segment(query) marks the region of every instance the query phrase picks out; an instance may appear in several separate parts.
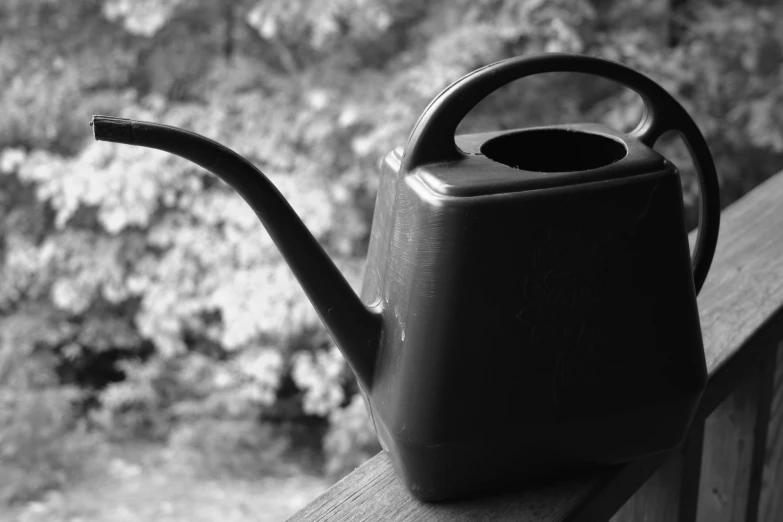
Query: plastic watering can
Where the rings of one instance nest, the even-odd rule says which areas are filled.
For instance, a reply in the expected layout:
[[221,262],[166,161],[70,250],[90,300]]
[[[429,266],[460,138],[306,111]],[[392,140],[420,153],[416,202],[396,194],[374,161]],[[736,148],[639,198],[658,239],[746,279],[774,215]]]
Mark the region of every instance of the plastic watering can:
[[[405,147],[390,152],[383,161],[362,293],[358,297],[280,193],[255,166],[225,147],[200,135],[164,125],[96,115],[92,123],[96,139],[160,149],[183,157],[216,174],[236,190],[253,209],[278,246],[357,378],[379,439],[409,490],[421,500],[442,500],[541,480],[593,466],[618,463],[674,448],[682,442],[706,382],[706,368],[696,298],[710,267],[719,230],[719,188],[714,164],[702,133],[679,103],[651,79],[616,62],[578,55],[551,54],[505,60],[476,70],[450,85],[432,101],[416,124]],[[557,71],[587,73],[619,82],[637,92],[647,106],[640,125],[628,135],[597,124],[576,124],[455,136],[457,125],[476,104],[499,87],[524,76]],[[691,260],[679,174],[674,165],[651,148],[658,138],[669,130],[680,133],[693,157],[700,181],[700,230]]]

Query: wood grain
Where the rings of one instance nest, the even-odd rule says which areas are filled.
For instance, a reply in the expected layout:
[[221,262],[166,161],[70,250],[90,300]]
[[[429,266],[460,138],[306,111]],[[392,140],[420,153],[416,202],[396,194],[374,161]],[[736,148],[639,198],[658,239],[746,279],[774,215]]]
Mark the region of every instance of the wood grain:
[[679,515],[678,522],[695,522],[697,518],[698,497],[701,485],[701,472],[705,423],[704,421],[697,421],[691,428],[684,452],[684,468],[682,482],[680,490]]
[[469,501],[442,503],[423,503],[411,497],[393,471],[387,455],[381,452],[344,479],[336,484],[327,492],[294,516],[291,520],[323,521],[336,520],[348,522],[378,520],[412,521],[416,520],[485,521],[509,521],[532,522],[561,520],[605,480],[605,475],[597,474],[578,480],[567,481],[505,495],[485,497]]
[[696,500],[699,489],[701,465],[703,433],[704,423],[696,423],[691,429],[687,442],[681,450],[674,453],[636,492],[611,519],[610,522],[637,522],[641,520],[648,522],[669,522],[677,520],[681,522],[693,522],[696,518]]
[[648,522],[668,522],[677,520],[680,500],[680,490],[682,485],[684,456],[682,452],[675,452],[642,486],[620,509],[610,520],[610,522],[635,522],[641,520]]
[[[697,423],[705,419],[730,393],[750,367],[759,364],[761,358],[783,338],[783,204],[783,174],[778,174],[762,184],[722,213],[721,233],[712,270],[699,297],[700,314],[710,379],[697,415]],[[377,455],[289,520],[295,521],[412,520],[490,520],[553,521],[606,520],[618,510],[666,459],[657,457],[637,461],[609,470],[600,470],[582,477],[520,491],[515,494],[447,504],[424,504],[417,501],[407,492],[393,473],[386,455]],[[783,481],[783,436],[783,387],[778,380],[773,417],[776,431],[770,436],[772,458],[777,460],[765,470],[766,481],[779,489]],[[766,494],[762,514],[781,521],[782,495]]]
[[783,520],[783,348],[779,348],[777,354],[777,359],[774,377],[774,384],[771,407],[767,432],[767,441],[766,454],[759,507],[759,520],[765,522],[778,522]]
[[698,520],[705,522],[744,522],[748,505],[758,401],[759,397],[761,367],[757,371],[750,371],[732,393],[705,421],[704,450],[702,465],[702,486],[699,493]]
[[751,473],[745,522],[757,522],[759,518],[759,512],[763,482],[763,476],[767,452],[768,432],[770,416],[774,391],[774,385],[776,369],[776,359],[778,350],[770,350],[762,361],[759,373],[759,388],[756,420],[754,433],[753,452],[751,467]]

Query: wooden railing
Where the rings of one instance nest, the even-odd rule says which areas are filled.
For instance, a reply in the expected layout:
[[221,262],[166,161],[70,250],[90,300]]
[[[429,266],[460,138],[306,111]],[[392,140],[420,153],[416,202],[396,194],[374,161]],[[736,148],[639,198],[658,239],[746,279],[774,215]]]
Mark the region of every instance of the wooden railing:
[[685,444],[677,451],[506,494],[450,503],[422,503],[413,498],[394,474],[387,456],[381,452],[289,519],[293,521],[496,521],[507,520],[537,522],[577,521],[754,521],[783,522],[783,350],[777,348],[783,337],[783,173],[779,173],[723,211],[721,232],[713,267],[698,300],[709,374],[709,383]]

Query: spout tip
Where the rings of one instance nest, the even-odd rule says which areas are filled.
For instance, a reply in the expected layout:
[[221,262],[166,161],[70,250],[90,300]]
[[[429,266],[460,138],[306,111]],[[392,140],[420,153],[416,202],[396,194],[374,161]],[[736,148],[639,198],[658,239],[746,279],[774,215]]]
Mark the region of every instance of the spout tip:
[[89,125],[92,127],[94,136],[97,141],[105,141],[130,144],[135,144],[133,132],[133,121],[128,119],[99,115],[94,115]]

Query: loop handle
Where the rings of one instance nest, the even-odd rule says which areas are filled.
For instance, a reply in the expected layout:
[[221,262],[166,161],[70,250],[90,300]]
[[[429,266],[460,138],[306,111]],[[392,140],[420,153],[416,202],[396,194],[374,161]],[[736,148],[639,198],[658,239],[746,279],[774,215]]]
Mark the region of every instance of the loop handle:
[[667,131],[675,131],[683,138],[693,158],[698,175],[700,191],[699,214],[699,229],[692,262],[695,290],[699,292],[705,280],[714,255],[718,237],[720,214],[719,184],[713,160],[706,141],[695,123],[679,103],[662,87],[646,76],[617,62],[595,57],[561,53],[553,53],[527,57],[516,57],[488,65],[464,76],[442,91],[428,106],[414,127],[406,146],[401,165],[401,171],[409,172],[424,164],[457,161],[466,157],[455,144],[454,137],[458,125],[480,101],[499,88],[517,79],[548,72],[564,72],[585,73],[615,81],[635,91],[644,101],[645,109],[640,123],[629,135],[652,148],[659,137]]

